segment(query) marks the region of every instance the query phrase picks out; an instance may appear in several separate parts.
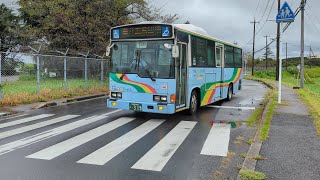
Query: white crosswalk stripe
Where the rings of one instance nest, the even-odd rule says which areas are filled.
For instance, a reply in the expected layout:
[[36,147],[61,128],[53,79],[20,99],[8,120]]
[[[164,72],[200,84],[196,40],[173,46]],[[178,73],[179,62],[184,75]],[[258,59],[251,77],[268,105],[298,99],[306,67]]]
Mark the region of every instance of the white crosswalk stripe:
[[4,128],[16,125],[21,124],[28,122],[30,122],[41,119],[49,117],[54,116],[54,114],[41,114],[43,115],[39,115],[26,118],[22,119],[9,122],[1,124],[0,125],[0,129],[3,128]]
[[107,118],[104,116],[93,116],[88,118],[77,121],[66,125],[55,128],[41,133],[22,139],[6,144],[0,146],[0,155],[2,155],[10,152],[24,147],[50,138],[61,134],[75,129],[84,126],[101,120]]
[[210,132],[205,142],[201,152],[202,155],[221,156],[227,156],[229,144],[230,137],[231,125],[229,124],[214,124],[210,131]]
[[130,122],[134,120],[136,118],[127,118],[123,117],[123,118],[118,119],[109,123],[89,131],[57,144],[35,153],[31,155],[27,156],[27,158],[50,160],[63,154],[73,149],[90,141],[107,133]]
[[131,167],[134,169],[137,169],[155,171],[161,171],[163,168],[173,155],[189,134],[192,130],[196,124],[196,122],[181,121],[173,130],[172,130],[157,144],[135,164]]
[[37,129],[54,124],[68,120],[74,118],[79,117],[79,115],[66,115],[68,116],[64,116],[53,119],[46,121],[30,125],[8,131],[0,133],[0,139],[2,139],[19,134],[31,131]]
[[157,120],[153,119],[148,121],[136,128],[124,135],[115,140],[103,147],[85,157],[77,162],[78,163],[86,164],[99,165],[104,165],[123,151],[143,137],[156,128],[161,125],[164,121],[165,120]]

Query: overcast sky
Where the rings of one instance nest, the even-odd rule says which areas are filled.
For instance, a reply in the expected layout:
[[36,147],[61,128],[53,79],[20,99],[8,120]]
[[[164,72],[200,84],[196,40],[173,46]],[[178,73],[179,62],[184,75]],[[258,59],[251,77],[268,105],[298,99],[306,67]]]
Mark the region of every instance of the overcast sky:
[[[231,42],[237,42],[245,51],[252,52],[252,45],[253,25],[249,23],[256,17],[256,20],[261,22],[257,26],[257,31],[261,30],[256,37],[256,50],[262,49],[265,45],[265,35],[271,36],[268,40],[276,37],[276,23],[271,21],[265,22],[270,11],[269,20],[275,20],[277,12],[277,0],[161,0],[150,0],[151,3],[158,7],[162,7],[165,14],[166,13],[176,13],[181,17],[178,23],[183,23],[188,20],[193,24],[201,27],[207,30],[210,35],[216,38]],[[320,55],[320,0],[308,0],[306,8],[306,23],[305,42],[306,46],[311,46],[316,55]],[[288,43],[289,56],[299,56],[300,46],[300,29],[301,23],[299,15],[283,36],[282,41]],[[300,0],[287,0],[294,12],[300,4]],[[16,0],[0,0],[0,3],[4,3],[11,7],[17,7],[15,4]],[[273,52],[275,52],[275,46],[274,43],[271,47]],[[310,47],[307,47],[306,53],[308,56]]]

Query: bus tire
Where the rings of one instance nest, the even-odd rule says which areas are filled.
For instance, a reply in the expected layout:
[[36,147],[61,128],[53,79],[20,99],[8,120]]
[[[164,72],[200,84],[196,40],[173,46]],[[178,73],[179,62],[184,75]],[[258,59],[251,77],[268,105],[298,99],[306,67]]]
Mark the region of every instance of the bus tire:
[[190,103],[190,107],[188,111],[189,116],[190,115],[192,115],[196,114],[197,110],[198,112],[199,104],[199,96],[197,92],[198,91],[193,90],[191,94]]
[[231,83],[228,88],[228,92],[226,100],[229,101],[233,100],[232,99],[233,93],[233,87]]

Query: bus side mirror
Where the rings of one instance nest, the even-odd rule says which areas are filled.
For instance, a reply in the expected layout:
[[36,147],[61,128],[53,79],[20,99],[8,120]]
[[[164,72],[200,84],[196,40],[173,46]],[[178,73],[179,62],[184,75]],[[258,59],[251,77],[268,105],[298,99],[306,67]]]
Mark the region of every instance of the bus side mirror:
[[106,56],[109,57],[110,57],[111,49],[113,48],[114,44],[110,45],[109,45],[106,50]]
[[179,56],[179,46],[175,45],[173,45],[172,48],[172,57],[174,58],[178,58]]

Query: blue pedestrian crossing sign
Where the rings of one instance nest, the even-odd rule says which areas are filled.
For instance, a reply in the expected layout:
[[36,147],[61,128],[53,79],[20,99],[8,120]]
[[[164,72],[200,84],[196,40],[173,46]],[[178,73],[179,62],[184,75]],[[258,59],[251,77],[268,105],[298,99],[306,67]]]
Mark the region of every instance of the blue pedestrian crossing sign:
[[287,2],[286,1],[280,10],[276,18],[276,22],[278,23],[289,22],[294,22],[295,17],[295,13],[292,10]]

